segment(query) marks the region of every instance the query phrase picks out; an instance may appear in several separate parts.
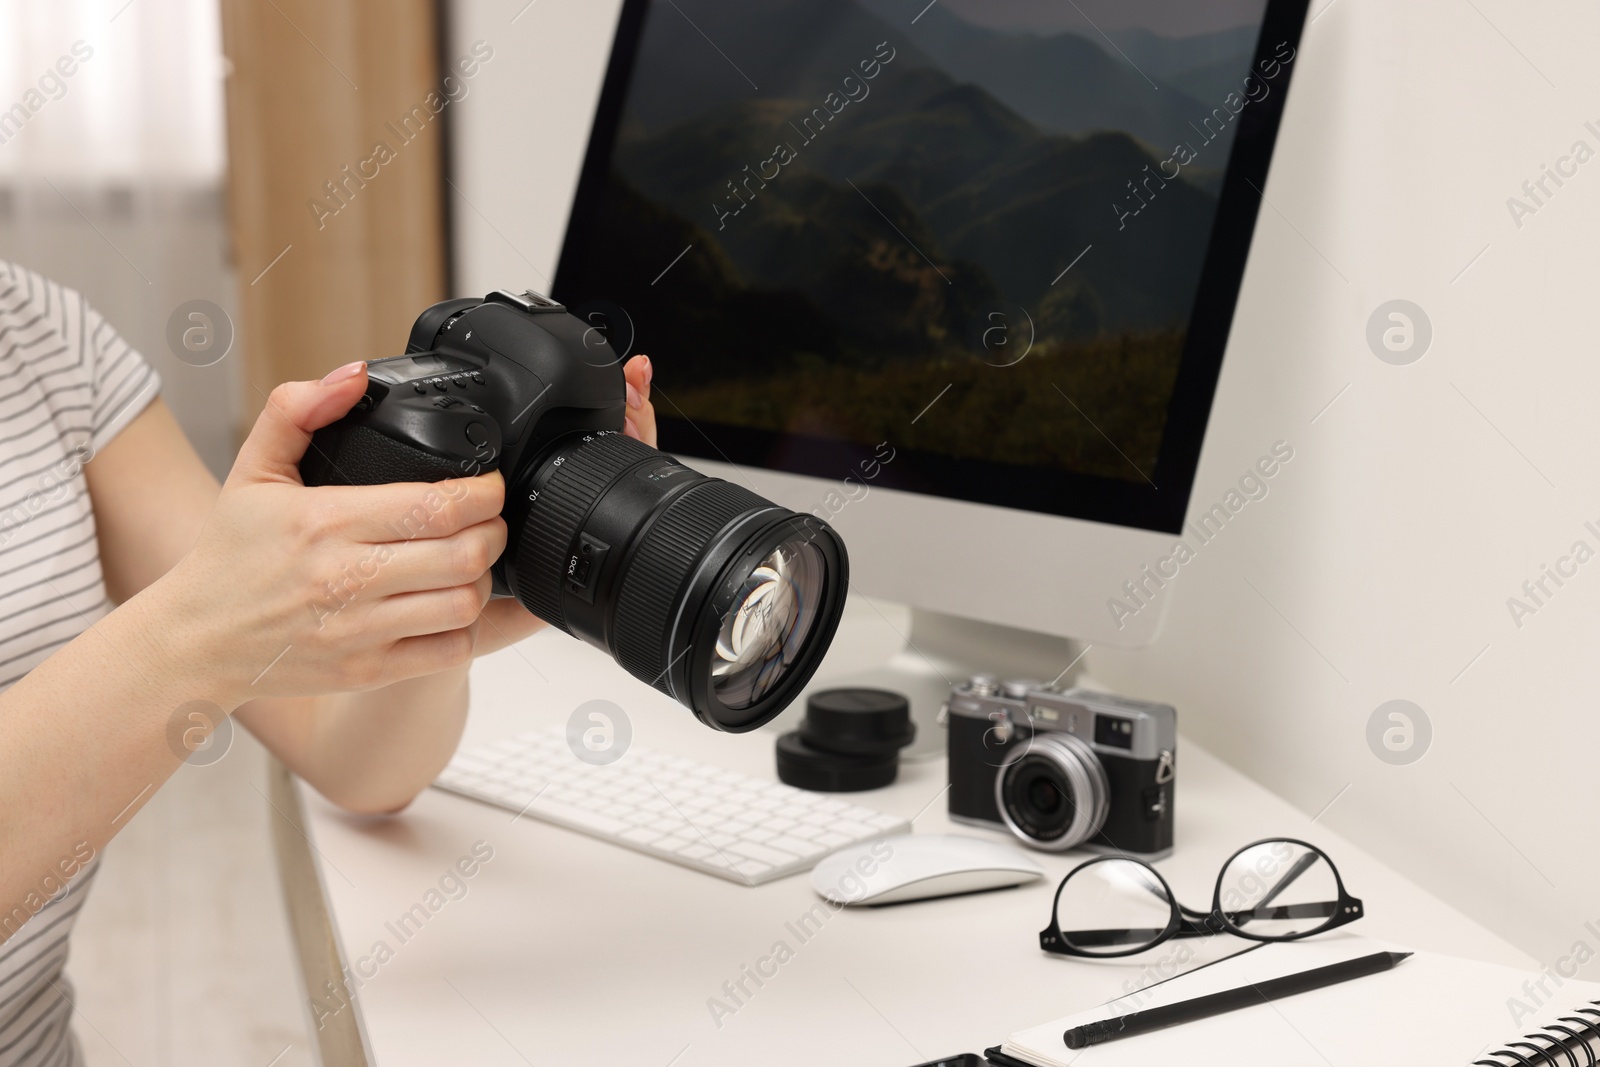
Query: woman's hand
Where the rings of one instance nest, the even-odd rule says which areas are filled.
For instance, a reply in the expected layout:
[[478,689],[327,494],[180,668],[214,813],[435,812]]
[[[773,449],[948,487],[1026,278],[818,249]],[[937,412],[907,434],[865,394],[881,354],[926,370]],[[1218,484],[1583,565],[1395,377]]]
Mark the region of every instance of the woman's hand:
[[[543,628],[544,622],[529,612],[514,597],[489,601],[482,613],[475,654],[480,655],[497,650],[522,639]],[[627,388],[627,407],[623,432],[655,448],[657,441],[655,413],[650,398],[653,369],[648,356],[638,355],[629,360],[623,367]]]
[[192,654],[197,694],[230,709],[251,698],[369,689],[465,665],[476,649],[479,614],[491,593],[488,568],[504,549],[503,482],[499,473],[428,484],[304,488],[297,470],[311,432],[342,417],[366,390],[365,364],[353,363],[318,381],[278,386],[244,445],[194,548],[170,572],[133,601],[168,628],[162,640],[185,642]]

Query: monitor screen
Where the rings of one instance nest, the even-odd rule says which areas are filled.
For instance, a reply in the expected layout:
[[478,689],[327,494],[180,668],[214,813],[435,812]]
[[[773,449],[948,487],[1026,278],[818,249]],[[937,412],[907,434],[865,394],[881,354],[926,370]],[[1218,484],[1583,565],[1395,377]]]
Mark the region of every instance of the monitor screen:
[[615,348],[651,355],[664,449],[826,478],[842,478],[870,458],[879,484],[938,496],[1159,530],[1181,527],[1305,14],[1306,0],[670,0],[627,0],[556,279],[555,295],[608,334]]

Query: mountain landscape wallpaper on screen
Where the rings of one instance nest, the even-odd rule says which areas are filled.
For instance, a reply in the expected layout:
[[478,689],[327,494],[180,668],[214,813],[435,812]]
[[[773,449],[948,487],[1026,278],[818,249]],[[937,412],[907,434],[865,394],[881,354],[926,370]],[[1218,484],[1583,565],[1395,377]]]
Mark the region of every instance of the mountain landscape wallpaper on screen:
[[1099,32],[983,27],[927,0],[685,0],[682,12],[662,0],[650,7],[593,238],[563,265],[565,291],[602,296],[626,309],[674,408],[697,425],[744,427],[873,445],[883,440],[933,454],[1141,481],[1154,469],[1238,110],[1256,43],[1256,22],[1175,38],[1136,26]]

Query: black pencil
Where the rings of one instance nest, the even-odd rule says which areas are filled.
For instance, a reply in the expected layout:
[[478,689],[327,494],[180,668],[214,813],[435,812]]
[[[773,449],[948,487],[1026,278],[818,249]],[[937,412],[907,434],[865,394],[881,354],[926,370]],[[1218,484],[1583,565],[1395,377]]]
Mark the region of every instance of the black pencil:
[[1409,957],[1411,953],[1379,952],[1373,954],[1266,981],[1072,1028],[1063,1033],[1068,1049],[1077,1049],[1202,1019],[1388,970]]

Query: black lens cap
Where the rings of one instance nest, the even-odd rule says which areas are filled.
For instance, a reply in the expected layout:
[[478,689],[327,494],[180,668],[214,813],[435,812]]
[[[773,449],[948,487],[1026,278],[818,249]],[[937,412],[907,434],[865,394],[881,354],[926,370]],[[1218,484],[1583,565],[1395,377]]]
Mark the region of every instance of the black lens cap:
[[898,770],[898,752],[885,755],[851,756],[817,750],[806,743],[797,730],[780,736],[776,744],[778,777],[783,783],[805,790],[820,792],[852,792],[879,788],[894,783]]
[[908,700],[902,695],[888,690],[865,688],[838,688],[814,693],[808,698],[805,717],[798,732],[812,749],[848,756],[876,756],[893,755],[913,741],[916,730],[911,721]]

